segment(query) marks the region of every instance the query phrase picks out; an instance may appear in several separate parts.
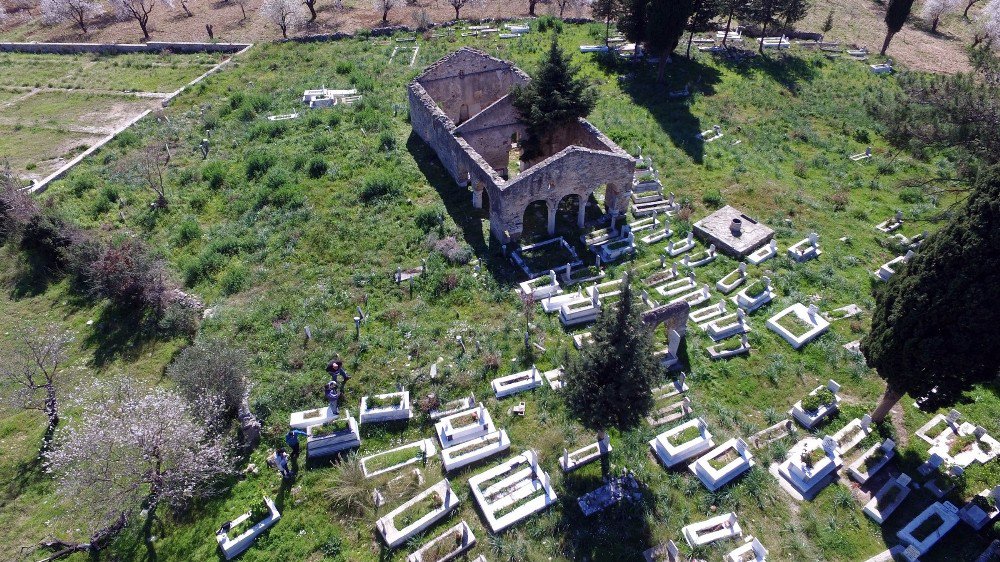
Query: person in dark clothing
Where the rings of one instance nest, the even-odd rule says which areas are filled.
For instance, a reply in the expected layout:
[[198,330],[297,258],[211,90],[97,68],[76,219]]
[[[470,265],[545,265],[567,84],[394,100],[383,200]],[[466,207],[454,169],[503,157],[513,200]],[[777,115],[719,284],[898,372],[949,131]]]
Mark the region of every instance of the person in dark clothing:
[[324,387],[324,395],[328,402],[332,415],[339,415],[339,408],[338,406],[340,397],[340,393],[336,382],[330,380]]
[[307,436],[307,433],[301,430],[293,428],[290,428],[285,437],[285,441],[291,450],[291,458],[297,458],[300,452],[299,436]]
[[327,365],[326,370],[329,374],[332,381],[338,384],[342,390],[350,378],[350,376],[343,367],[343,362],[339,355],[335,355],[333,359]]
[[288,462],[288,456],[283,448],[278,448],[275,454],[275,460],[283,479],[289,479],[293,477],[293,473],[290,468]]

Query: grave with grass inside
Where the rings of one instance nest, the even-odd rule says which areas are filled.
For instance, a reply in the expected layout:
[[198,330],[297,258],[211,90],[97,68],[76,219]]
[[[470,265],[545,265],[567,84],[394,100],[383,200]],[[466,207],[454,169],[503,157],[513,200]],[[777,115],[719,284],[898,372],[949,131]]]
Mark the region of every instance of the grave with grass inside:
[[885,466],[895,455],[895,442],[887,438],[884,442],[875,445],[868,449],[848,467],[848,473],[850,477],[859,483],[864,484],[875,474]]
[[735,513],[730,512],[716,516],[704,521],[690,524],[680,529],[689,545],[693,548],[710,544],[720,540],[730,539],[742,536],[742,530],[739,524]]
[[718,318],[707,323],[705,328],[707,333],[712,340],[717,342],[730,337],[746,333],[752,330],[746,320],[744,311],[738,308],[735,313]]
[[678,425],[660,434],[649,442],[651,449],[665,467],[670,468],[696,457],[711,449],[715,445],[704,419],[697,418]]
[[738,336],[733,336],[723,340],[715,345],[707,347],[706,351],[711,359],[715,360],[724,359],[748,353],[752,349],[745,332]]
[[446,562],[457,558],[475,546],[476,538],[468,524],[464,520],[428,542],[407,557],[407,562]]
[[532,299],[539,300],[558,295],[563,293],[554,270],[549,270],[548,276],[543,275],[519,284],[519,291],[521,295],[530,295]]
[[708,249],[692,254],[685,255],[682,261],[682,265],[686,267],[694,268],[709,264],[715,260],[717,256],[715,245],[711,244]]
[[375,526],[389,548],[395,548],[401,545],[415,535],[424,531],[446,516],[449,512],[458,507],[459,498],[453,491],[447,478],[423,491],[377,520]]
[[552,487],[549,475],[539,467],[537,456],[532,450],[525,452],[470,478],[468,481],[474,497],[484,517],[491,532],[497,533],[523,520],[553,504],[558,499]]
[[925,554],[947,533],[959,522],[958,509],[949,502],[936,502],[928,507],[903,528],[897,532],[897,536],[903,543],[915,548],[921,556]]
[[746,263],[741,262],[738,267],[718,281],[716,283],[717,290],[724,294],[728,294],[744,283],[746,279]]
[[448,401],[431,410],[429,414],[432,420],[438,420],[444,417],[472,408],[476,403],[474,395],[470,396]]
[[768,551],[757,538],[751,536],[747,536],[743,545],[740,546],[727,553],[724,558],[724,562],[766,562],[768,555]]
[[822,254],[818,241],[818,235],[813,231],[808,237],[789,247],[787,253],[790,258],[797,262],[802,262],[817,258]]
[[721,444],[710,451],[691,464],[689,468],[710,491],[716,491],[744,473],[754,466],[755,462],[747,444],[741,438],[733,438]]
[[939,441],[943,440],[946,441],[958,433],[962,416],[959,411],[952,409],[947,415],[937,414],[933,417],[916,431],[915,435],[931,445],[935,445]]
[[750,436],[749,440],[755,448],[760,448],[782,439],[788,436],[793,436],[797,433],[797,429],[793,422],[788,419],[784,419]]
[[495,393],[497,399],[499,399],[525,391],[534,389],[542,385],[543,376],[534,365],[529,369],[524,371],[501,377],[491,380],[491,386]]
[[560,467],[564,473],[571,472],[605,456],[613,450],[610,444],[610,437],[606,436],[603,439],[579,449],[571,452],[564,448],[563,454],[559,460]]
[[690,398],[686,397],[671,403],[661,400],[654,401],[654,406],[650,414],[645,418],[651,426],[656,427],[685,418],[690,415],[693,411]]
[[451,447],[483,436],[496,430],[489,412],[481,402],[475,408],[443,417],[435,426],[435,430],[443,450]]
[[878,269],[873,272],[873,276],[878,280],[883,281],[888,281],[896,273],[897,269],[908,262],[912,258],[914,254],[913,250],[908,250],[906,254],[897,257],[880,266]]
[[511,252],[511,259],[529,279],[533,279],[568,264],[572,267],[577,267],[583,265],[576,252],[561,236],[521,247]]
[[1000,454],[1000,444],[987,433],[985,428],[966,423],[959,426],[957,435],[953,434],[938,440],[931,448],[929,452],[939,454],[947,463],[965,468],[974,463],[986,464]]
[[875,225],[875,229],[885,234],[891,233],[900,228],[903,223],[903,215],[902,211],[897,211],[894,216],[879,224]]
[[332,455],[348,449],[360,447],[361,441],[357,421],[350,415],[349,411],[343,410],[344,417],[317,425],[311,425],[306,428],[307,438],[307,444],[306,449],[308,457],[313,458]]
[[697,309],[691,309],[688,319],[698,325],[702,329],[706,329],[709,322],[727,313],[726,301],[722,298],[717,304],[705,306]]
[[676,257],[695,248],[694,233],[688,233],[688,236],[678,243],[675,244],[672,240],[668,244],[665,250],[666,254],[672,257]]
[[888,480],[878,491],[875,495],[863,508],[863,512],[881,526],[902,503],[910,493],[911,478],[906,474],[902,474],[897,477]]
[[690,272],[687,276],[673,280],[655,287],[655,291],[661,295],[669,297],[689,292],[697,286],[694,272]]
[[708,285],[706,284],[700,288],[681,295],[671,300],[668,304],[682,303],[687,303],[689,307],[694,307],[706,302],[711,299],[711,294]]
[[360,461],[364,475],[370,478],[398,470],[416,464],[425,462],[427,458],[434,456],[437,452],[432,439],[423,439],[418,441],[364,457]]
[[290,413],[289,426],[296,429],[304,429],[312,425],[319,425],[337,419],[340,414],[334,414],[332,408],[328,406],[314,409]]
[[361,424],[369,423],[406,420],[413,417],[408,391],[389,393],[362,397],[359,418]]
[[866,414],[861,418],[855,418],[833,435],[833,437],[839,444],[841,456],[846,456],[872,432],[870,415]]
[[[543,372],[543,376],[552,390],[558,390],[562,389],[565,383],[562,379],[562,377],[564,370],[562,366]],[[578,349],[582,348],[582,345],[577,345]]]
[[511,443],[506,431],[502,429],[442,450],[442,463],[445,471],[448,472],[490,457],[509,448]]
[[825,386],[820,386],[811,391],[807,396],[794,404],[790,412],[794,419],[807,429],[812,429],[818,425],[820,421],[833,414],[838,410],[840,399],[839,395],[840,385],[831,379]]
[[731,300],[739,307],[743,309],[748,313],[751,313],[768,303],[777,295],[771,288],[771,279],[765,275],[762,279],[753,281],[740,291]]
[[271,499],[264,496],[260,501],[254,504],[249,510],[230,522],[225,530],[217,533],[216,539],[225,559],[229,560],[241,554],[251,546],[258,536],[275,524],[281,516]]
[[777,479],[782,488],[798,501],[810,501],[827,485],[834,479],[843,462],[838,451],[839,445],[829,435],[821,440],[814,437],[808,437],[800,441],[789,450],[785,461],[771,465],[770,471]]
[[796,349],[800,348],[829,330],[830,323],[818,313],[818,308],[814,304],[807,307],[800,303],[795,303],[767,320],[766,327],[777,333]]

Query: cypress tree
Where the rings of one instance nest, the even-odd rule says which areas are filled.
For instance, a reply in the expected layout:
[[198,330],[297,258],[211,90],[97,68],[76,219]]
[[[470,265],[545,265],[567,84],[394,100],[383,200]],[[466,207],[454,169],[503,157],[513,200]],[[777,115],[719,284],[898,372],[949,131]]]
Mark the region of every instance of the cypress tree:
[[592,332],[594,342],[584,348],[579,358],[571,362],[566,369],[565,399],[570,410],[588,429],[597,431],[599,440],[608,427],[631,428],[638,424],[653,406],[652,385],[662,371],[659,361],[654,355],[654,342],[652,330],[642,321],[640,308],[627,276],[621,284],[620,300],[616,304],[603,306]]
[[514,88],[511,94],[512,105],[518,110],[527,127],[528,134],[524,143],[524,158],[529,159],[538,155],[548,136],[554,129],[588,115],[596,103],[596,92],[583,79],[577,78],[578,69],[570,65],[570,58],[559,47],[554,37],[550,48],[542,60],[534,78],[526,86]]
[[885,21],[887,28],[887,33],[880,54],[884,56],[894,35],[900,31],[909,15],[913,6],[914,0],[889,0],[885,17]]
[[657,79],[661,83],[664,78],[665,64],[670,61],[671,55],[678,45],[693,9],[694,0],[650,0],[646,8],[646,41],[650,51],[658,54],[659,60]]
[[871,331],[860,343],[867,362],[887,383],[885,394],[872,416],[875,421],[882,420],[903,395],[924,396],[936,388],[935,399],[940,404],[954,401],[974,384],[995,379],[1000,373],[1000,264],[1000,173],[996,169],[981,175],[964,207],[939,231],[928,238],[917,254],[882,287],[876,289]]

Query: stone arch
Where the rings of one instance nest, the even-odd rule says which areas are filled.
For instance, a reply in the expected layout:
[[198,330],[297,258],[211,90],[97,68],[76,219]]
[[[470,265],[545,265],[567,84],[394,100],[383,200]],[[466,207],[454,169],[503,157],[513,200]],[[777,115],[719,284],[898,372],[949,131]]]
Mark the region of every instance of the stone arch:
[[460,105],[458,123],[461,124],[469,119],[469,108],[468,104],[464,103]]
[[628,210],[628,199],[630,192],[630,186],[622,190],[622,188],[613,183],[607,183],[605,189],[605,211],[611,214],[623,215]]
[[551,234],[553,230],[550,226],[554,228],[554,212],[555,206],[549,201],[545,199],[535,199],[525,205],[519,214],[521,221],[519,233],[522,240],[530,240]]
[[557,211],[556,219],[558,224],[573,225],[578,229],[582,229],[585,223],[585,217],[587,202],[589,194],[583,194],[572,192],[563,196],[555,204]]

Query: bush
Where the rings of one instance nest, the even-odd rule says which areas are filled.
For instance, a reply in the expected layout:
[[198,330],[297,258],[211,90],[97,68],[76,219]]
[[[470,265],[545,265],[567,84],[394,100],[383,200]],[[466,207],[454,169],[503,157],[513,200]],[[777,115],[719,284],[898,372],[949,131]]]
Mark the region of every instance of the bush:
[[418,210],[414,219],[416,226],[426,233],[432,229],[443,224],[443,219],[444,211],[440,206],[436,206],[425,207]]
[[399,177],[392,173],[380,170],[365,177],[359,197],[360,201],[364,204],[370,204],[384,202],[392,199],[400,195],[403,191],[402,182]]
[[322,177],[328,170],[328,165],[325,159],[319,156],[315,156],[308,162],[308,175],[314,179]]
[[711,208],[718,208],[722,206],[723,200],[722,195],[719,189],[714,187],[706,189],[703,193],[702,201],[705,205]]
[[223,274],[220,280],[220,287],[223,293],[227,296],[241,292],[250,287],[250,271],[242,264],[237,264],[227,269]]
[[901,202],[911,204],[916,204],[924,202],[924,195],[921,189],[916,187],[908,187],[901,190],[898,196]]
[[201,228],[195,217],[188,216],[183,218],[179,224],[173,237],[173,244],[176,246],[183,246],[201,237]]
[[265,189],[269,191],[277,191],[292,181],[291,175],[287,170],[282,167],[274,167],[269,169],[262,179],[262,183]]
[[222,187],[225,181],[226,173],[226,167],[224,163],[219,161],[211,161],[204,164],[201,170],[201,176],[211,189],[218,189]]
[[245,166],[247,179],[252,181],[257,179],[264,175],[274,164],[276,159],[273,155],[267,152],[258,151],[254,151],[247,157]]
[[382,150],[389,151],[393,150],[396,146],[396,139],[394,135],[391,131],[386,130],[381,132],[379,138],[379,145]]
[[349,75],[354,69],[354,64],[350,61],[338,61],[335,67],[335,72],[339,75]]
[[95,175],[89,172],[77,175],[71,180],[70,185],[72,191],[76,196],[80,196],[85,192],[95,189],[100,182],[100,179]]
[[536,20],[536,28],[539,33],[546,32],[550,30],[560,33],[563,29],[563,21],[551,15],[543,15]]
[[444,256],[451,264],[467,264],[471,259],[473,254],[471,249],[468,245],[458,242],[455,237],[450,236],[437,241],[434,245],[434,250]]
[[180,352],[166,370],[167,376],[175,382],[183,395],[196,405],[200,399],[210,396],[221,400],[222,411],[210,412],[211,416],[225,419],[234,417],[249,388],[248,378],[249,372],[247,353],[222,340],[207,340],[186,348]]

